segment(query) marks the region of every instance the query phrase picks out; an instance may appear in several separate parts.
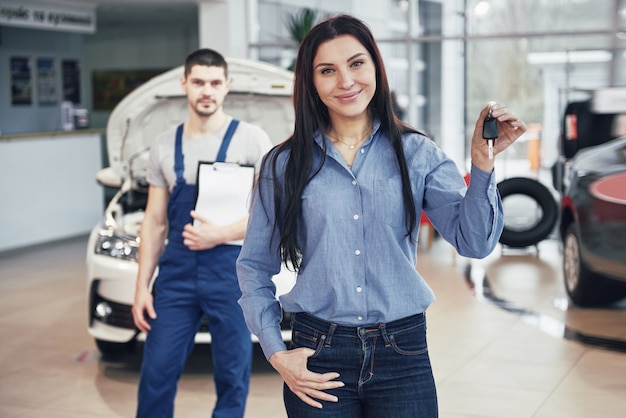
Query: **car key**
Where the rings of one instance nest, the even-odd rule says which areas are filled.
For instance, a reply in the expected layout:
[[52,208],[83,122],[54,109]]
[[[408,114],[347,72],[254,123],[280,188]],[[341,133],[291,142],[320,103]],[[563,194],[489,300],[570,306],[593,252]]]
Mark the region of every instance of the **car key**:
[[488,145],[489,159],[493,159],[493,145],[494,141],[498,136],[497,119],[492,116],[492,110],[490,107],[488,115],[484,120],[483,125],[483,130],[482,135],[484,139],[488,141]]

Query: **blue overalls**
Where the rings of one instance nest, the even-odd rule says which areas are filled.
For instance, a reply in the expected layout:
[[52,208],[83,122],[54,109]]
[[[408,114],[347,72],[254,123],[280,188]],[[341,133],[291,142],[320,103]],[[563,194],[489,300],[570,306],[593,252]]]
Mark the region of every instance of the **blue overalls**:
[[[207,315],[209,327],[212,337],[212,353],[217,400],[212,418],[233,417],[243,417],[251,373],[252,343],[241,309],[237,302],[241,294],[234,265],[242,247],[234,245],[221,245],[209,250],[192,251],[183,244],[182,234],[184,226],[193,221],[189,213],[195,206],[196,186],[187,184],[183,176],[184,168],[184,157],[182,151],[182,124],[176,132],[175,161],[176,183],[168,201],[169,241],[159,263],[159,272],[153,288],[154,304],[158,319],[150,320],[151,329],[145,343],[139,388],[137,418],[173,417],[177,384],[188,356],[194,347],[194,339],[203,313]],[[223,162],[229,144],[238,122],[233,119],[223,140],[216,161]]]

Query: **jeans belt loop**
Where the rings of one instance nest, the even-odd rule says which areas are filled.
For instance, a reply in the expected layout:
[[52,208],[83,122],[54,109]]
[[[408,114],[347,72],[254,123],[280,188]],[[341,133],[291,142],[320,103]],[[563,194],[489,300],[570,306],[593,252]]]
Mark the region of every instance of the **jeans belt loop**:
[[387,334],[386,325],[386,324],[382,323],[384,324],[380,324],[379,329],[382,336],[385,342],[386,346],[390,346],[391,342],[389,335]]
[[329,348],[331,345],[331,341],[335,331],[337,327],[337,324],[331,323],[324,344],[326,348]]

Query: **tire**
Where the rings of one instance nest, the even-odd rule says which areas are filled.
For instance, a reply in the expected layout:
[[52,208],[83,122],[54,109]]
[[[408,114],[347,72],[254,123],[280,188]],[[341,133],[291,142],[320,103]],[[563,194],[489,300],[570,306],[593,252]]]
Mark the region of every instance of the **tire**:
[[572,302],[577,305],[583,307],[589,307],[605,305],[618,301],[626,297],[626,288],[622,285],[594,272],[589,269],[582,258],[580,248],[580,239],[574,223],[571,223],[567,228],[564,238],[563,259],[563,270],[564,284],[568,295]]
[[523,229],[518,229],[507,226],[506,221],[499,242],[504,245],[516,248],[521,248],[534,245],[545,239],[552,231],[556,223],[558,216],[558,210],[555,198],[546,186],[535,180],[527,178],[516,177],[504,180],[498,183],[498,189],[502,200],[513,195],[523,195],[529,197],[534,200],[541,209],[542,213],[538,222]]

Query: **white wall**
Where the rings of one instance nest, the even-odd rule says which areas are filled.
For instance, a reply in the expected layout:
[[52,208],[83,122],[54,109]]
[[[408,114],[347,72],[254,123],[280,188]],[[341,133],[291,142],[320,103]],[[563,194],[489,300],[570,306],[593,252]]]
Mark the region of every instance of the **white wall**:
[[18,139],[0,142],[0,251],[7,250],[88,233],[96,224],[103,214],[103,189],[95,182],[95,175],[101,166],[100,134],[75,132],[71,134]]

